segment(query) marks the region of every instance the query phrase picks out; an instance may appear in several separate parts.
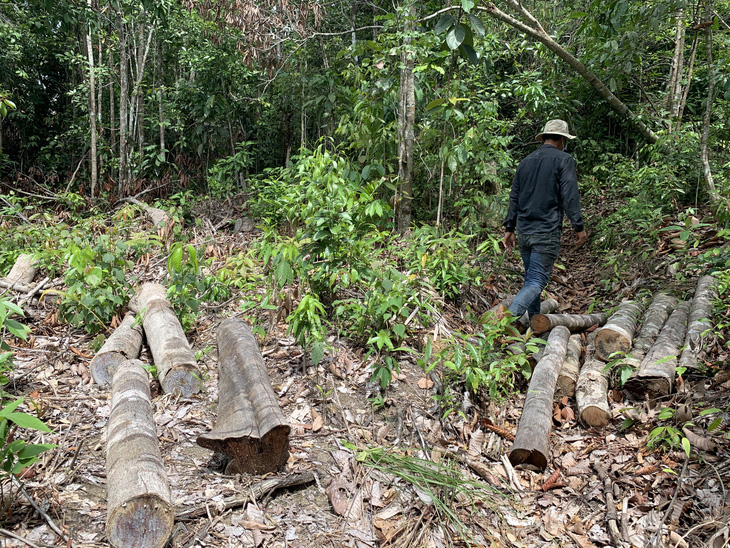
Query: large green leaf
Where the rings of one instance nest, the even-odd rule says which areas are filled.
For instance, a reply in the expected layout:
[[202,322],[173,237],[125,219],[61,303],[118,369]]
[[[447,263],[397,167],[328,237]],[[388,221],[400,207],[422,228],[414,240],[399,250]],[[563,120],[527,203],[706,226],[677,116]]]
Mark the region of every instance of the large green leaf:
[[40,420],[26,413],[19,412],[7,414],[7,419],[13,422],[20,427],[29,428],[46,432],[50,432],[50,429]]
[[434,101],[429,102],[425,109],[425,112],[428,112],[442,105],[445,101],[445,99],[441,98],[433,100]]
[[467,44],[462,44],[459,50],[463,57],[469,61],[472,64],[476,65],[479,61],[477,54],[473,47]]
[[446,39],[446,43],[448,47],[452,50],[456,50],[460,46],[464,40],[466,36],[466,28],[459,24],[453,27],[447,34]]
[[473,9],[475,5],[475,1],[473,0],[462,0],[461,2],[462,8],[467,14]]
[[434,30],[434,33],[438,34],[442,33],[451,27],[456,23],[456,19],[452,15],[446,14],[441,17],[436,26]]
[[472,14],[468,14],[468,18],[474,31],[477,35],[481,37],[485,35],[485,28],[483,23],[480,18]]

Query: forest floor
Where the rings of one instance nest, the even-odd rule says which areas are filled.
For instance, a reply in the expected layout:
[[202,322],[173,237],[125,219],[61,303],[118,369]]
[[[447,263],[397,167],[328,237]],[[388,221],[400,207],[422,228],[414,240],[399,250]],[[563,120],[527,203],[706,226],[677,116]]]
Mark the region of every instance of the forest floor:
[[[464,414],[454,413],[443,419],[434,409],[432,382],[414,360],[404,360],[381,408],[367,400],[377,392],[370,383],[371,372],[361,351],[331,337],[332,350],[319,367],[302,370],[304,355],[280,320],[261,342],[261,349],[283,412],[291,422],[290,457],[282,476],[313,472],[306,484],[261,495],[254,487],[265,478],[224,475],[213,453],[196,445],[196,438],[215,425],[218,392],[215,335],[220,320],[240,313],[239,294],[230,302],[205,309],[189,339],[194,350],[207,350],[198,365],[204,373],[204,391],[190,398],[177,398],[162,394],[153,380],[153,403],[162,454],[178,516],[170,546],[376,547],[443,546],[727,546],[730,535],[730,444],[723,434],[715,434],[716,451],[693,451],[689,460],[681,449],[647,448],[647,434],[661,424],[681,429],[682,423],[659,420],[661,407],[682,408],[696,418],[696,433],[704,433],[711,417],[697,416],[702,409],[730,407],[728,347],[719,339],[707,349],[707,371],[686,374],[674,395],[657,401],[626,402],[618,389],[609,392],[613,421],[604,429],[587,429],[578,424],[573,400],[556,401],[549,467],[543,472],[513,469],[506,457],[511,442],[497,432],[478,428],[489,421],[508,433],[517,431],[526,385],[504,402],[481,401]],[[32,329],[32,343],[14,345],[16,369],[7,391],[32,397],[53,433],[42,438],[59,446],[26,472],[22,480],[27,496],[6,482],[3,486],[3,527],[24,541],[0,537],[0,546],[106,546],[105,431],[110,411],[110,388],[93,384],[89,371],[91,337],[58,322],[57,306],[49,298],[26,305],[27,323]],[[691,296],[696,278],[690,271],[678,282],[661,254],[661,246],[670,244],[666,236],[652,261],[631,264],[620,281],[606,284],[599,266],[603,260],[590,246],[574,250],[569,231],[547,294],[559,300],[561,312],[583,313],[593,301],[608,309],[641,289],[663,289]],[[193,243],[211,245],[221,259],[245,249],[257,231],[216,231],[212,221]],[[491,304],[515,291],[520,276],[499,276],[479,291]],[[141,281],[163,281],[166,274],[163,256],[137,265],[135,273]],[[442,314],[449,330],[468,329],[461,310],[450,305]],[[517,255],[506,258],[505,269],[521,272]],[[636,421],[631,429],[620,428],[628,415]],[[443,484],[426,483],[431,469]],[[50,521],[60,528],[66,539],[53,532]],[[31,506],[30,498],[44,511],[43,515]]]

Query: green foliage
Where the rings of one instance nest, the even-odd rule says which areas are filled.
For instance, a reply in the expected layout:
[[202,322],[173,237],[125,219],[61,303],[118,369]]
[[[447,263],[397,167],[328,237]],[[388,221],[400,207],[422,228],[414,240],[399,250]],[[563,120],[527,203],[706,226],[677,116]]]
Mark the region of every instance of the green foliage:
[[70,244],[66,250],[64,257],[69,266],[64,276],[68,289],[64,292],[60,292],[62,298],[59,308],[60,317],[74,327],[83,327],[87,332],[92,334],[105,329],[113,317],[128,301],[131,295],[131,287],[126,278],[126,269],[133,265],[126,258],[128,247],[123,241],[112,241],[108,235],[100,235],[94,246]]
[[226,196],[234,190],[240,191],[243,176],[248,173],[252,165],[253,161],[251,149],[255,143],[248,141],[237,143],[235,154],[218,160],[209,170],[208,185],[209,191],[212,196],[221,198]]
[[[689,458],[690,452],[690,442],[683,434],[680,429],[669,425],[662,425],[654,428],[649,434],[647,438],[647,448],[654,448],[662,447],[669,450],[681,447]],[[672,420],[675,414],[675,409],[665,407],[661,409],[657,417],[660,420]]]
[[290,325],[290,330],[299,344],[310,351],[310,358],[313,365],[318,365],[321,361],[324,355],[325,345],[326,325],[324,320],[325,310],[321,302],[313,295],[307,294],[301,300],[298,306],[287,319]]
[[[5,331],[22,340],[26,340],[29,328],[9,316],[16,314],[23,317],[22,309],[14,303],[4,297],[0,297],[0,330],[5,336]],[[3,386],[9,382],[6,374],[13,369],[13,365],[12,358],[13,354],[7,342],[3,338],[0,344],[0,387]],[[0,389],[0,395],[3,394]]]

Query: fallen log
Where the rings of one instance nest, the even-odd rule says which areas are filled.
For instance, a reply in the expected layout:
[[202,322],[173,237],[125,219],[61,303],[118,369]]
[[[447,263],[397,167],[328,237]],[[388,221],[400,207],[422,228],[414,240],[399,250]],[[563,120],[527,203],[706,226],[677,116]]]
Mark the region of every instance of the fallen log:
[[558,375],[566,354],[570,332],[565,326],[557,326],[551,333],[548,339],[548,348],[543,358],[537,363],[530,382],[516,436],[509,455],[509,461],[514,465],[527,465],[542,470],[546,469],[549,453],[549,433],[552,425],[553,407],[553,398]]
[[106,527],[106,535],[111,545],[119,548],[140,547],[161,548],[165,546],[172,532],[175,513],[171,501],[169,485],[159,450],[156,427],[150,396],[148,375],[138,360],[128,360],[118,366],[112,379],[112,398],[107,437],[106,460],[108,511]]
[[29,287],[35,277],[37,270],[33,260],[33,256],[28,254],[20,254],[17,258],[12,268],[4,280],[8,285],[6,287],[13,289],[22,287],[23,288]]
[[716,281],[712,276],[702,276],[697,284],[689,315],[687,332],[685,340],[685,346],[679,360],[679,367],[696,368],[698,364],[698,357],[702,349],[703,333],[712,327],[709,321],[712,315],[713,303],[717,296]]
[[543,333],[552,329],[558,326],[564,326],[573,332],[583,331],[595,325],[601,326],[606,323],[607,318],[606,314],[600,313],[583,315],[577,314],[541,314],[533,316],[531,320],[531,327],[535,333]]
[[164,286],[154,283],[145,283],[130,302],[129,308],[134,312],[142,315],[144,331],[156,366],[160,383],[166,393],[178,393],[186,397],[198,392],[201,387],[201,378],[194,355],[186,338],[181,325],[166,296],[166,290]]
[[624,387],[629,394],[636,398],[646,395],[652,398],[669,394],[673,387],[675,374],[678,361],[679,349],[685,338],[687,326],[686,325],[690,305],[689,301],[678,304],[659,334],[655,342],[649,350],[642,361],[638,371],[628,380]]
[[580,370],[580,359],[582,352],[582,340],[580,335],[571,335],[568,342],[566,354],[557,379],[556,388],[554,398],[558,400],[566,396],[572,398],[575,394],[576,384]]
[[[558,309],[559,303],[554,299],[548,299],[541,301],[540,310],[540,314],[548,314],[553,312]],[[496,313],[501,305],[505,310],[510,306],[515,296],[510,296],[505,299],[499,304],[492,307],[491,312]],[[518,320],[520,324],[526,328],[530,326],[530,319],[526,311]]]
[[584,364],[580,371],[576,386],[576,399],[578,410],[578,418],[582,424],[594,427],[603,427],[609,424],[611,415],[607,397],[608,387],[608,379],[604,371],[606,364],[595,358],[595,337],[589,335]]
[[225,472],[229,474],[245,473],[260,474],[275,472],[286,464],[288,457],[290,427],[280,409],[278,400],[269,380],[268,373],[256,340],[246,322],[237,318],[229,318],[220,325],[217,335],[219,362],[219,393],[218,416],[214,429],[210,432],[199,436],[197,442],[200,446],[233,457]]
[[121,323],[108,339],[92,360],[90,366],[92,378],[98,385],[110,384],[116,367],[124,361],[139,358],[143,336],[141,327],[137,325],[134,313],[128,312]]
[[631,353],[634,358],[641,360],[654,342],[670,314],[676,306],[678,302],[676,298],[670,295],[663,293],[658,293],[654,297],[645,314],[641,329],[633,343],[633,348]]
[[169,225],[170,219],[168,215],[164,210],[150,206],[147,204],[133,197],[129,197],[122,200],[133,204],[141,208],[151,221],[155,229]]
[[621,302],[618,309],[608,320],[604,326],[597,330],[594,342],[595,352],[595,357],[607,363],[614,353],[627,353],[631,348],[635,330],[643,308],[641,304],[634,301]]

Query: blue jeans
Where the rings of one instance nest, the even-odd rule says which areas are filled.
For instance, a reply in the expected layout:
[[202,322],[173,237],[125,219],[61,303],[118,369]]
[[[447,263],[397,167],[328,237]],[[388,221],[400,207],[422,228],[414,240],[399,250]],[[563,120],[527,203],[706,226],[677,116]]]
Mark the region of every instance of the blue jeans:
[[540,313],[540,294],[549,282],[554,263],[558,256],[561,243],[561,229],[549,233],[531,234],[518,234],[517,239],[518,247],[523,260],[525,271],[524,287],[517,293],[509,309],[514,317],[519,318],[527,311],[529,317]]

